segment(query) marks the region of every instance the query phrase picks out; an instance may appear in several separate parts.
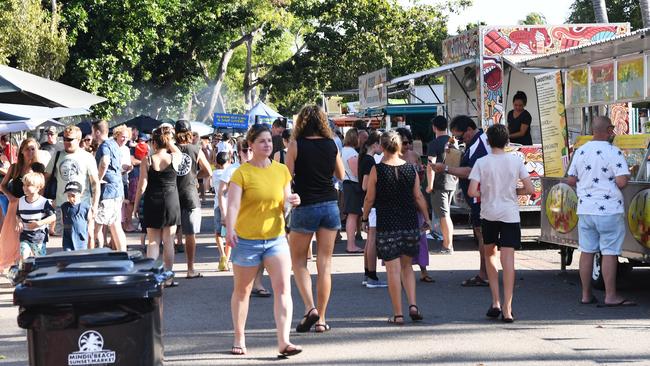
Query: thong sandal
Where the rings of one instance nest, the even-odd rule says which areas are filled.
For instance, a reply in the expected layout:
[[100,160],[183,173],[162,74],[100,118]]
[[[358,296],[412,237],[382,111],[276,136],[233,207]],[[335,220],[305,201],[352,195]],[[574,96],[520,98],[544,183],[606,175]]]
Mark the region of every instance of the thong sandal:
[[319,316],[318,312],[316,308],[311,308],[296,327],[296,331],[300,333],[310,332],[309,331],[314,324],[319,320]]
[[626,307],[637,306],[637,303],[626,299],[616,303],[605,303],[601,305],[597,305],[597,307],[605,307],[609,308],[614,307]]
[[[391,324],[400,326],[404,325],[404,319],[403,315],[394,315],[393,317],[389,317],[388,319],[388,323]],[[397,320],[400,319],[401,319],[401,321]]]
[[251,292],[251,296],[256,297],[261,297],[266,298],[271,296],[271,294],[268,290],[261,288],[263,289],[253,289]]
[[469,279],[465,280],[461,283],[461,286],[466,287],[486,287],[490,284],[479,276],[477,275]]
[[246,353],[246,347],[242,347],[234,346],[231,349],[231,354],[239,356],[247,354]]
[[330,331],[331,327],[326,323],[320,324],[318,323],[314,325],[315,332],[318,333],[323,333],[329,331]]
[[420,282],[431,283],[435,282],[435,281],[432,277],[428,275],[425,275],[420,277]]
[[287,357],[296,355],[302,352],[302,348],[299,346],[292,345],[288,345],[282,350],[278,356],[278,358],[287,358]]
[[596,304],[598,303],[598,299],[594,296],[592,295],[591,299],[590,300],[585,302],[585,301],[580,300],[580,304],[585,305]]
[[[415,322],[423,320],[423,315],[421,314],[417,305],[410,305],[409,308],[409,316],[411,319],[411,320]],[[410,311],[413,309],[415,309],[415,311]]]
[[199,272],[194,272],[194,274],[190,275],[188,271],[188,274],[186,275],[186,279],[190,279],[203,278],[203,274]]

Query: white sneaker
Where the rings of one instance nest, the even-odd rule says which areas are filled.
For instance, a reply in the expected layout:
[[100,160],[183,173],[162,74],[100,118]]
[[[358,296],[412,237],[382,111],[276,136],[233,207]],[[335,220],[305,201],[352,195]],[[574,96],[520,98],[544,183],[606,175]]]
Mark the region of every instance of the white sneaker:
[[362,282],[361,283],[362,286],[366,286],[368,281],[368,277],[366,276],[364,276],[364,278]]
[[366,285],[367,288],[385,288],[388,286],[386,282],[381,280],[368,279]]

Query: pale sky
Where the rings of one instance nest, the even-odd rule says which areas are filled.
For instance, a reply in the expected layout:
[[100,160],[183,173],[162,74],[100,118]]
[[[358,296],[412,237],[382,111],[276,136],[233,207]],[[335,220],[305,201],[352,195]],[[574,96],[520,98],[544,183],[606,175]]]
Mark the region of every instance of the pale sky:
[[[564,24],[569,13],[569,8],[574,0],[473,0],[473,5],[460,14],[451,14],[449,18],[448,27],[449,33],[455,34],[458,27],[473,22],[483,21],[489,25],[516,25],[518,21],[524,19],[527,14],[533,12],[539,12],[545,16],[548,24]],[[419,3],[436,5],[445,0],[419,0]],[[412,0],[399,0],[402,4],[412,3]]]

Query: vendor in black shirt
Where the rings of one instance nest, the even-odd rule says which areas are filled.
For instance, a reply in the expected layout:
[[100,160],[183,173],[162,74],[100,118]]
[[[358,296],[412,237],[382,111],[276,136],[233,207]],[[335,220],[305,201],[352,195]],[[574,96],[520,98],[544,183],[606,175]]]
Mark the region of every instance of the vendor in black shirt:
[[509,134],[510,143],[515,143],[523,145],[532,145],[532,139],[530,131],[531,121],[532,123],[532,117],[529,112],[524,109],[527,103],[527,97],[525,93],[521,91],[517,91],[513,98],[513,110],[510,110],[507,115],[507,123]]

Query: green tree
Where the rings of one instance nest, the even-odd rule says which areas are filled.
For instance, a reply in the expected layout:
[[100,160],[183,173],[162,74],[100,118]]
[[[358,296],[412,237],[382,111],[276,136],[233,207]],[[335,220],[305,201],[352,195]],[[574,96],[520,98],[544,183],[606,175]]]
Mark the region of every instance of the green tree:
[[40,0],[5,0],[0,3],[0,64],[6,64],[51,79],[57,79],[63,74],[68,55],[66,31],[59,27],[59,17],[55,5],[53,14],[42,8]]
[[334,91],[358,88],[358,76],[385,67],[389,67],[391,75],[401,75],[436,66],[441,58],[441,43],[447,35],[446,23],[447,17],[440,8],[426,5],[403,7],[393,0],[309,0],[291,3],[290,11],[312,28],[306,28],[303,36],[304,48],[301,52],[276,66],[274,71],[263,82],[268,89],[272,100],[284,115],[295,113],[304,103],[316,101],[321,91]]
[[[607,0],[606,5],[608,18],[609,22],[629,22],[633,30],[643,28],[643,24],[638,0]],[[567,22],[572,23],[595,23],[595,18],[592,0],[575,0],[570,8],[570,13]]]
[[521,25],[542,25],[547,23],[547,21],[544,15],[538,12],[532,12],[528,14],[527,14],[525,18],[525,19],[519,21],[520,26]]

